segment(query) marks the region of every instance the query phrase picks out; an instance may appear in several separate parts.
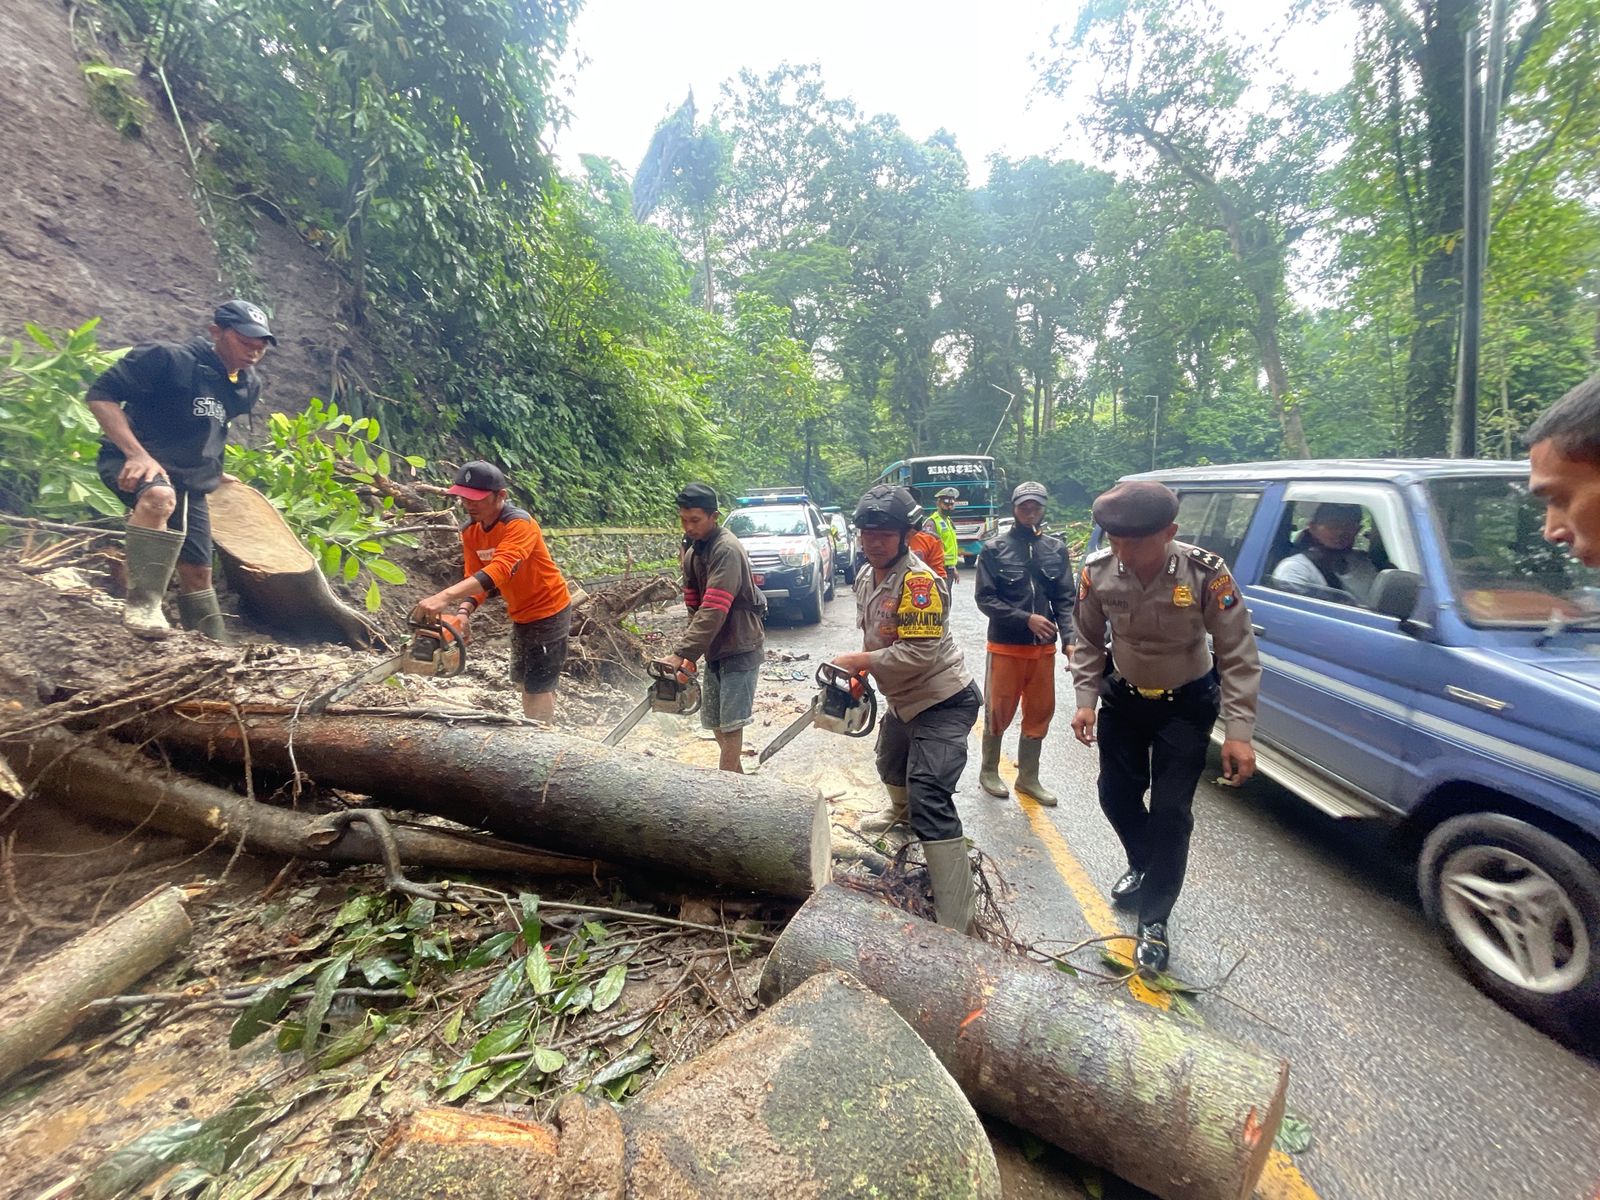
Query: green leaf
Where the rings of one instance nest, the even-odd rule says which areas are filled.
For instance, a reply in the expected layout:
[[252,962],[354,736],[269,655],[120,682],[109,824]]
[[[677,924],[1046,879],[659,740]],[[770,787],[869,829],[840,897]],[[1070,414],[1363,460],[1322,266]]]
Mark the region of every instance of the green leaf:
[[448,1103],[458,1099],[470,1092],[480,1084],[489,1074],[492,1068],[485,1066],[480,1066],[466,1072],[451,1086],[444,1093],[440,1098],[441,1102]]
[[527,1059],[519,1062],[504,1064],[497,1068],[487,1083],[477,1089],[473,1097],[476,1102],[485,1103],[497,1099],[503,1092],[526,1076],[533,1067],[533,1063]]
[[518,998],[524,985],[524,969],[522,960],[518,959],[507,964],[499,973],[474,1008],[473,1013],[474,1020],[481,1023],[492,1019],[500,1014]]
[[588,937],[597,942],[605,940],[611,936],[610,931],[599,921],[591,920],[585,922],[583,928]]
[[333,998],[333,993],[341,984],[353,961],[353,953],[348,951],[341,954],[328,963],[319,974],[313,986],[313,992],[304,1016],[305,1029],[301,1047],[305,1060],[310,1063],[321,1032],[321,1027]]
[[458,1008],[446,1022],[441,1031],[441,1036],[447,1045],[453,1046],[459,1038],[464,1015],[464,1009]]
[[423,898],[417,898],[411,902],[403,921],[404,927],[411,930],[419,930],[426,927],[434,921],[436,915],[437,905],[435,900]]
[[364,1052],[376,1039],[379,1029],[372,1021],[366,1021],[352,1027],[330,1042],[319,1056],[318,1069],[325,1070],[340,1065]]
[[525,959],[526,979],[536,995],[543,995],[551,991],[554,986],[553,972],[546,952],[542,944],[535,940],[529,945],[529,951]]
[[350,555],[345,560],[342,572],[345,582],[353,581],[359,573],[361,566],[359,559],[354,555]]
[[333,922],[336,927],[352,924],[365,918],[381,905],[381,900],[371,893],[356,896],[345,903],[336,915]]
[[366,565],[368,570],[378,579],[384,582],[397,585],[404,584],[407,578],[406,574],[402,568],[387,559],[379,557],[368,561]]
[[610,967],[594,989],[594,997],[591,1010],[597,1013],[605,1010],[615,1003],[622,993],[627,977],[627,968],[625,964],[620,963]]
[[546,1075],[553,1074],[563,1068],[567,1062],[566,1056],[559,1051],[541,1046],[534,1046],[532,1062],[541,1073]]
[[469,1051],[469,1061],[475,1065],[483,1063],[494,1057],[514,1051],[526,1038],[529,1032],[527,1021],[523,1019],[501,1025],[479,1039]]
[[518,933],[514,931],[500,931],[487,938],[469,953],[463,961],[462,965],[467,968],[472,968],[484,966],[504,956],[517,940]]
[[323,573],[331,577],[338,572],[343,556],[342,548],[336,544],[328,543],[323,546],[320,556],[320,563]]
[[1306,1120],[1292,1113],[1285,1113],[1274,1141],[1275,1148],[1285,1153],[1293,1155],[1305,1152],[1312,1145],[1313,1135],[1311,1124]]
[[653,1052],[647,1048],[621,1057],[596,1072],[590,1082],[595,1086],[604,1086],[629,1075],[648,1066],[653,1060]]
[[376,987],[388,983],[403,982],[407,977],[406,972],[388,956],[376,955],[360,961],[356,964],[356,968],[369,984]]
[[373,582],[369,585],[364,598],[365,607],[370,612],[377,612],[381,607],[381,593],[377,583]]

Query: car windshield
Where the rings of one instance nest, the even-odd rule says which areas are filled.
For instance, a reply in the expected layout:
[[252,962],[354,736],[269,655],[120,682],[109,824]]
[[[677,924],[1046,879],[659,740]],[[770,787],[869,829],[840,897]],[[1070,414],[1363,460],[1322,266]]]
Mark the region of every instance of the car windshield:
[[[1520,478],[1489,476],[1431,481],[1429,487],[1443,532],[1463,616],[1476,625],[1542,627],[1577,621],[1600,612],[1600,571],[1582,566],[1561,547],[1543,540],[1544,507]],[[1593,621],[1580,622],[1589,628],[1595,628]]]
[[727,526],[737,537],[744,538],[755,536],[801,536],[809,533],[805,510],[799,507],[763,506],[753,506],[740,509],[729,516]]

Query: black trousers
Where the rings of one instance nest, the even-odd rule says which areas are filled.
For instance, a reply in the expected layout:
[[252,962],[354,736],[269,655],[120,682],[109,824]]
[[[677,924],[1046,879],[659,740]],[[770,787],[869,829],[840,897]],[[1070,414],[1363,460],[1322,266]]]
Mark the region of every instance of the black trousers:
[[889,713],[880,721],[875,760],[880,778],[887,785],[907,787],[911,830],[920,841],[943,841],[964,835],[953,797],[967,762],[969,736],[978,718],[982,699],[974,684],[904,722]]
[[[1100,763],[1098,790],[1101,807],[1124,847],[1131,868],[1146,872],[1139,894],[1139,922],[1166,921],[1183,886],[1193,822],[1192,807],[1194,792],[1206,763],[1210,732],[1220,712],[1220,689],[1214,676],[1209,674],[1169,694],[1171,698],[1146,699],[1111,674],[1101,680],[1097,735]],[[1147,788],[1151,795],[1148,810],[1143,800]]]

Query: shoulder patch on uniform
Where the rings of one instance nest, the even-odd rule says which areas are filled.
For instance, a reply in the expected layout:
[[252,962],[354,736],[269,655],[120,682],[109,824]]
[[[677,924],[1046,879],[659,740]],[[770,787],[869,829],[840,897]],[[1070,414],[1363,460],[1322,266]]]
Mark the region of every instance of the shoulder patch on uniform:
[[1084,557],[1083,564],[1085,567],[1107,559],[1111,556],[1112,552],[1111,547],[1107,546],[1096,550]]
[[900,598],[896,612],[896,631],[899,638],[937,638],[943,636],[945,625],[945,606],[933,572],[913,569],[907,571],[903,579]]
[[1222,571],[1226,569],[1226,562],[1221,556],[1199,547],[1195,547],[1189,551],[1189,558],[1211,571]]

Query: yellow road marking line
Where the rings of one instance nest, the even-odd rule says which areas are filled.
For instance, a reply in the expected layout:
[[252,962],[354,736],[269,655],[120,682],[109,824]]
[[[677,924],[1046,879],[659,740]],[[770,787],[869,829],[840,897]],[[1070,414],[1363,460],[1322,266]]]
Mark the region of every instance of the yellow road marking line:
[[[1037,837],[1045,847],[1055,869],[1079,905],[1086,922],[1095,936],[1110,937],[1122,932],[1117,916],[1042,806],[1023,794],[1015,791],[1015,772],[1008,760],[1002,759],[1001,769]],[[1318,1200],[1318,1194],[1302,1175],[1288,1154],[1275,1149],[1270,1152],[1255,1192],[1255,1200]],[[1153,991],[1135,976],[1127,982],[1131,994],[1140,1001],[1162,1009],[1171,1009],[1171,999],[1168,993]]]

